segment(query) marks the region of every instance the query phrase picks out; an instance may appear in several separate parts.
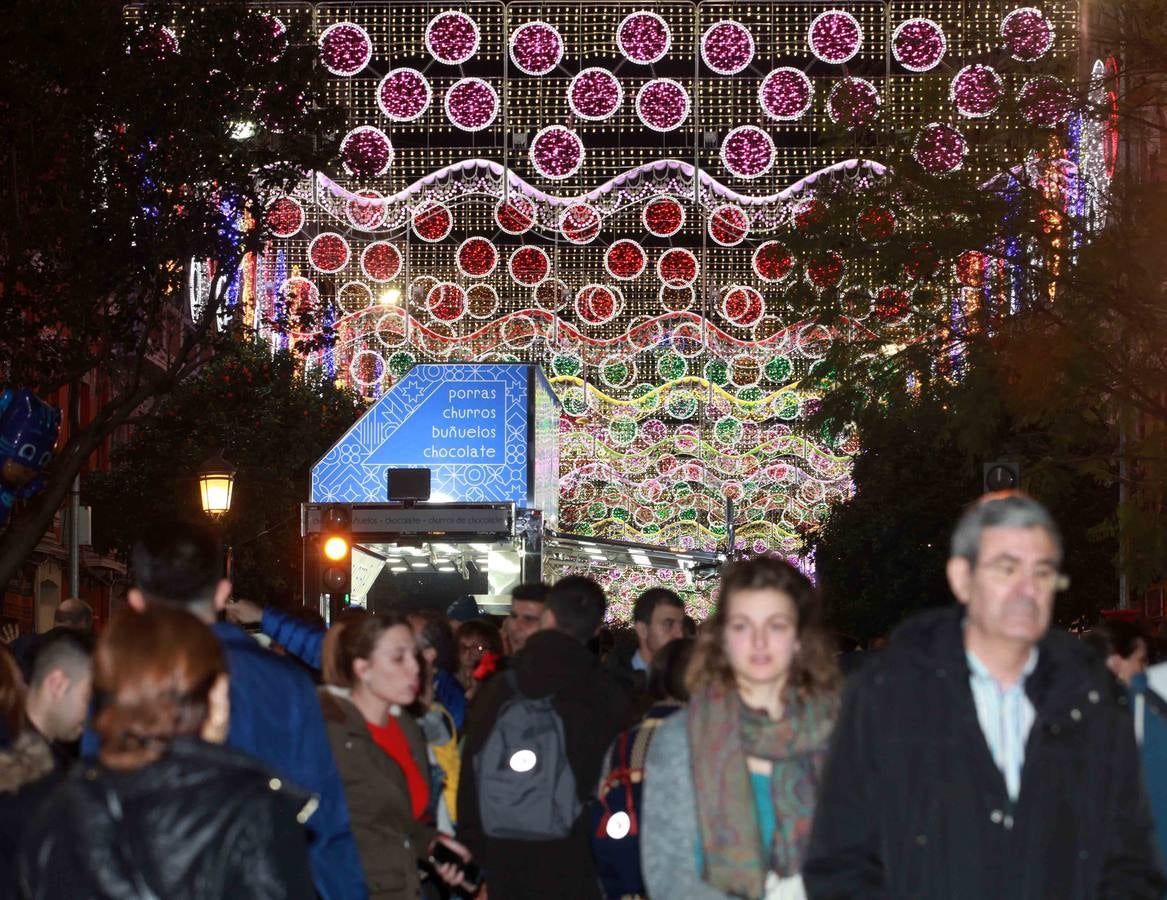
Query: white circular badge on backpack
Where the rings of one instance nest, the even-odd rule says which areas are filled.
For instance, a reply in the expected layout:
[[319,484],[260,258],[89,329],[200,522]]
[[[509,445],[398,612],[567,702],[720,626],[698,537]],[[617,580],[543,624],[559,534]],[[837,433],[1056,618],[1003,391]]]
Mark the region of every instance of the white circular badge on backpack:
[[509,765],[512,770],[519,773],[524,773],[530,771],[535,767],[537,759],[535,754],[532,750],[526,749],[521,749],[512,754],[509,761]]
[[618,811],[609,817],[606,827],[606,832],[609,837],[618,840],[623,838],[629,834],[631,826],[630,816],[625,811]]

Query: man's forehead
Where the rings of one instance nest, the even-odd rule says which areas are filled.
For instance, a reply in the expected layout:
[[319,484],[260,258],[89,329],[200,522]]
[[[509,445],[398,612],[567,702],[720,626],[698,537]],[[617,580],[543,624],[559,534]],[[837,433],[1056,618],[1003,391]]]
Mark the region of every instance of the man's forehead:
[[669,604],[660,604],[653,610],[653,618],[658,620],[669,619],[681,619],[684,614],[682,608],[673,606]]
[[980,562],[986,562],[996,558],[1011,558],[1031,560],[1047,560],[1056,564],[1058,560],[1058,550],[1055,541],[1047,531],[1039,526],[1020,527],[1004,526],[987,527],[981,532],[977,555]]
[[535,600],[524,599],[522,600],[512,600],[512,613],[517,616],[540,616],[545,605]]

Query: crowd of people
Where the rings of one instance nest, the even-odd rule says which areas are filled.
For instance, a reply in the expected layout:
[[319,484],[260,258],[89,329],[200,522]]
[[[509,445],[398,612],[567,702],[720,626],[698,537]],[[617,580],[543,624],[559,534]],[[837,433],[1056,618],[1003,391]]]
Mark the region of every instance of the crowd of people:
[[380,900],[674,898],[1160,898],[1167,892],[1167,670],[1147,669],[1148,643],[1135,626],[1111,622],[1082,640],[1050,625],[1062,564],[1061,538],[1046,509],[1026,495],[989,494],[966,509],[952,535],[946,578],[956,601],[915,615],[843,680],[817,588],[795,567],[769,555],[730,562],[721,572],[713,615],[697,627],[674,592],[655,587],[637,598],[628,642],[601,642],[608,602],[600,585],[582,576],[517,587],[501,628],[461,597],[445,614],[429,609],[377,614],[353,607],[331,622],[232,599],[213,538],[196,527],[177,525],[150,533],[134,549],[128,605],[97,636],[76,603],[64,605],[58,628],[0,651],[0,874],[6,895],[28,898],[376,898]]

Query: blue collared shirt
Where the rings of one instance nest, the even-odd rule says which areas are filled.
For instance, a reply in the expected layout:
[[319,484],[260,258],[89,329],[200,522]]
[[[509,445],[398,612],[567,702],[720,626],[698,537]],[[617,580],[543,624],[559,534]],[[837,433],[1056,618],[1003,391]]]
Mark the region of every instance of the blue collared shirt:
[[1025,691],[1025,683],[1038,664],[1038,650],[1033,648],[1018,681],[1009,688],[1003,688],[974,654],[965,649],[970,672],[970,685],[980,726],[996,765],[1003,774],[1010,799],[1014,801],[1018,798],[1026,743],[1037,713]]

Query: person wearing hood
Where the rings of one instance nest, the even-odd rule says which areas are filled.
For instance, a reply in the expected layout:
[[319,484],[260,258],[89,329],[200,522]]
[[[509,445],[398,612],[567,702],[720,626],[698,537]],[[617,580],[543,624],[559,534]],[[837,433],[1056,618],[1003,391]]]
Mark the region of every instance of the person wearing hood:
[[1112,693],[1106,668],[1083,643],[1050,625],[1055,592],[1062,582],[1062,538],[1048,510],[1024,494],[1005,492],[983,496],[963,513],[952,536],[946,577],[959,605],[924,611],[895,631],[886,650],[860,672],[844,700],[823,778],[809,854],[801,872],[809,898],[943,897],[952,900],[1031,898],[1160,898],[1167,884],[1157,864],[1131,721]]
[[[586,577],[568,576],[549,590],[539,631],[532,635],[503,677],[495,677],[485,684],[469,713],[458,794],[458,835],[482,866],[490,896],[515,900],[555,897],[559,900],[598,900],[601,896],[590,846],[590,816],[585,806],[594,790],[605,753],[615,736],[636,719],[626,696],[586,646],[603,622],[607,602],[601,587]],[[540,781],[543,790],[573,782],[574,797],[561,795],[537,805],[571,810],[572,817],[560,831],[540,836],[533,830],[524,836],[492,824],[493,809],[509,801],[489,789],[495,774],[487,752],[494,743],[494,732],[516,702],[543,704],[539,722],[548,723],[548,705],[554,713],[560,741],[542,746],[561,749],[562,759],[544,759],[539,767],[535,753],[521,748],[506,759],[517,773],[557,771],[563,777]],[[524,817],[517,805],[512,811]]]

